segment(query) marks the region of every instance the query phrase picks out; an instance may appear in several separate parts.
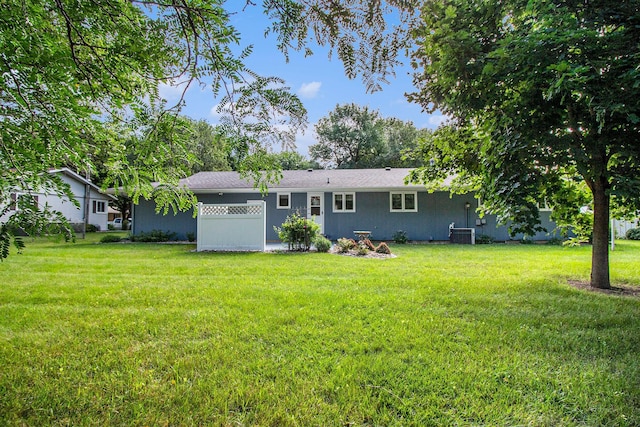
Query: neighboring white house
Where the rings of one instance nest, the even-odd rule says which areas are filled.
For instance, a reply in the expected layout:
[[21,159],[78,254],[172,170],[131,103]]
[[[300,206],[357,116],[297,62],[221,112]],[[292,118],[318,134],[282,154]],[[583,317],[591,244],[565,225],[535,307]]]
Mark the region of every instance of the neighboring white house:
[[[102,193],[99,187],[70,169],[66,168],[50,170],[49,173],[58,175],[62,180],[70,186],[71,191],[80,206],[79,208],[66,198],[63,198],[55,194],[47,194],[43,192],[33,192],[32,195],[40,206],[48,205],[53,209],[63,214],[71,224],[81,225],[85,222],[86,203],[88,202],[88,219],[87,223],[95,226],[100,230],[107,230],[108,212],[108,202],[115,200],[115,197]],[[17,206],[13,203],[9,212],[0,218],[0,222],[4,221],[13,214]],[[11,193],[11,199],[15,201],[22,193]]]

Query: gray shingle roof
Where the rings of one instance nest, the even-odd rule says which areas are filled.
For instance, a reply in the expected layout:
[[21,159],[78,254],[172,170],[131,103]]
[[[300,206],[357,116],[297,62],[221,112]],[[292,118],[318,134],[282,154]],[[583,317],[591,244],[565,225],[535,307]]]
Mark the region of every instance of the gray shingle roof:
[[[415,190],[425,188],[421,185],[405,185],[404,180],[412,169],[398,168],[390,169],[360,169],[306,170],[284,171],[282,179],[277,183],[270,184],[269,189],[294,191],[299,190],[312,191],[321,190],[350,190],[367,191],[397,189],[408,189]],[[180,181],[181,183],[196,193],[215,191],[255,191],[253,181],[242,179],[237,172],[201,172]]]

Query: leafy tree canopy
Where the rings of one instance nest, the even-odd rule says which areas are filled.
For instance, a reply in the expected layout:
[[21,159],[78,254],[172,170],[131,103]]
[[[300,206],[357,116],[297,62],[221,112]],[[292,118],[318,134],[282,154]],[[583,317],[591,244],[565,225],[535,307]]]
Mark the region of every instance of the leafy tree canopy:
[[638,209],[640,205],[640,145],[638,141],[640,121],[640,93],[638,61],[640,57],[640,5],[637,1],[621,2],[579,2],[515,1],[497,2],[450,0],[425,1],[421,11],[421,26],[415,28],[414,35],[417,45],[413,53],[416,92],[409,97],[430,111],[438,108],[451,117],[457,127],[474,137],[433,158],[450,167],[452,158],[466,169],[461,150],[473,150],[479,157],[470,170],[480,177],[479,192],[487,208],[516,223],[515,231],[533,232],[539,228],[538,206],[545,194],[562,194],[570,176],[579,175],[591,190],[594,205],[592,287],[609,287],[608,254],[608,222],[610,198],[615,195],[618,203]]
[[318,142],[309,148],[311,157],[326,167],[348,168],[409,167],[421,164],[422,159],[414,155],[418,146],[418,140],[429,136],[429,131],[416,129],[413,123],[404,121],[394,118],[382,118],[377,111],[351,103],[337,106],[329,115],[319,120],[315,127]]

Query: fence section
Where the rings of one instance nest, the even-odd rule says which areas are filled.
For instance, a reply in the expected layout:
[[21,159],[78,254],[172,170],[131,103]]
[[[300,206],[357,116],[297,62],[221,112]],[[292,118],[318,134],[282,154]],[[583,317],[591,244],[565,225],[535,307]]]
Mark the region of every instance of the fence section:
[[244,204],[198,204],[197,229],[197,251],[204,251],[208,250],[219,251],[264,251],[266,238],[266,206],[264,201],[257,201]]

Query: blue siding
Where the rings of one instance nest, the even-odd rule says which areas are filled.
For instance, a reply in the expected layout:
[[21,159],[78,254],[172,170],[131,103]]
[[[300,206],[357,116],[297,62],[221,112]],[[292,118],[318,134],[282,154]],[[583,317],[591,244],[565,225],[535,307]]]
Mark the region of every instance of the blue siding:
[[[324,192],[324,213],[325,235],[333,240],[343,237],[354,237],[353,230],[371,230],[373,240],[392,240],[394,234],[399,230],[405,231],[409,240],[424,241],[448,241],[449,224],[454,222],[457,228],[474,227],[477,235],[484,234],[491,236],[498,240],[510,240],[506,226],[496,227],[496,216],[485,216],[485,226],[476,226],[477,215],[475,209],[478,201],[471,195],[457,195],[451,196],[446,192],[418,192],[418,212],[390,212],[389,192],[356,192],[356,212],[348,213],[333,213],[332,208],[332,192]],[[291,193],[291,209],[276,209],[277,190],[264,197],[259,193],[198,194],[198,200],[206,204],[227,203],[244,203],[248,200],[265,200],[267,207],[267,241],[279,241],[273,227],[281,225],[289,214],[299,209],[304,215],[307,201],[307,192]],[[185,239],[188,233],[196,233],[197,222],[192,211],[165,215],[155,213],[155,203],[143,199],[134,209],[133,222],[133,234],[155,230],[176,232],[178,239]],[[549,212],[541,212],[542,225],[551,233],[555,227],[549,220]],[[533,238],[543,240],[549,239],[548,233],[539,233]],[[471,203],[471,209],[465,209],[465,202]]]

